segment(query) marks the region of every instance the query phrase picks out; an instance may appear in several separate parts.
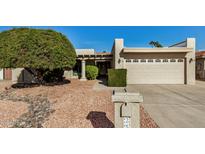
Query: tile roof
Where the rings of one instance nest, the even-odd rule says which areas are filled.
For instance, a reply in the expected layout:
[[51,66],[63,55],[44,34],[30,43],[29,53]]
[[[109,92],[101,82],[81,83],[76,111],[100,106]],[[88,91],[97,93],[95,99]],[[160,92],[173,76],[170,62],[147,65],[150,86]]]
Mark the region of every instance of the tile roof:
[[196,52],[196,57],[201,57],[205,56],[205,51],[200,51]]

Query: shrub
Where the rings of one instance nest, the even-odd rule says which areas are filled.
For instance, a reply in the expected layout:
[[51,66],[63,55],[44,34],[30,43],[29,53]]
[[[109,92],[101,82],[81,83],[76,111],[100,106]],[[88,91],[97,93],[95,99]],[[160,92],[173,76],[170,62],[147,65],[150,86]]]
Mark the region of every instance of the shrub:
[[86,78],[90,80],[92,80],[96,79],[96,78],[98,75],[98,67],[91,65],[87,65],[86,68]]
[[48,70],[44,73],[43,78],[44,81],[48,83],[55,82],[59,82],[63,81],[64,77],[63,78],[64,72],[64,70],[62,69],[56,69],[52,70]]
[[127,74],[127,70],[125,69],[108,69],[108,86],[113,87],[126,87],[127,83],[127,79],[126,78]]
[[[75,65],[76,61],[76,55],[75,50],[71,42],[62,34],[58,32],[51,30],[42,29],[22,28],[16,28],[6,31],[0,32],[0,68],[24,68],[30,73],[31,73],[34,78],[38,79],[40,83],[54,80],[58,80],[63,77],[59,77],[59,72],[62,76],[62,70],[71,68]],[[47,81],[43,81],[44,78]]]

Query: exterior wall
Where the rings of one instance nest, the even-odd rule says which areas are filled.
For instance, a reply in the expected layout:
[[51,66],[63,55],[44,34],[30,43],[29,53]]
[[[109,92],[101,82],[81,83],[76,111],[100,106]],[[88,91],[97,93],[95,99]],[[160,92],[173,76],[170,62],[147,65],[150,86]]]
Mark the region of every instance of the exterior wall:
[[123,62],[124,64],[124,58],[119,55],[121,54],[123,47],[124,49],[124,40],[122,39],[115,39],[112,51],[113,57],[113,68],[117,69],[122,68],[124,67]]
[[10,69],[4,69],[4,79],[7,80],[11,80],[12,78],[12,70]]
[[67,80],[68,79],[73,77],[73,70],[66,70],[68,71],[64,71],[64,76]]
[[24,70],[24,68],[15,68],[17,69],[13,69],[12,72],[12,82],[15,83],[35,83],[35,80],[32,76],[28,71]]
[[12,72],[12,82],[15,83],[22,82],[23,80],[23,75],[22,74],[23,68],[15,68],[17,69],[13,69]]
[[[30,73],[22,68],[15,68],[17,69],[13,69],[12,72],[12,82],[15,83],[33,83],[37,82],[35,80]],[[68,70],[70,71],[64,71],[64,77],[67,79],[74,78],[78,78],[78,76],[73,76],[73,70]]]
[[73,69],[69,70],[64,71],[64,77],[67,79],[78,79],[78,76],[74,75],[73,73]]

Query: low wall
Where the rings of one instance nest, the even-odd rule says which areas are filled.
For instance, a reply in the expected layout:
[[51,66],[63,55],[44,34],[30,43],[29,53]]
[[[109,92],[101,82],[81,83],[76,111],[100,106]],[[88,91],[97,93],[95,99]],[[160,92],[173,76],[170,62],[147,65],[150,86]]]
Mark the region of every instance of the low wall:
[[4,69],[4,79],[7,80],[11,80],[12,78],[12,70],[10,69]]
[[13,69],[12,72],[12,82],[15,83],[33,83],[37,82],[35,80],[30,73],[23,68],[15,68],[17,69]]

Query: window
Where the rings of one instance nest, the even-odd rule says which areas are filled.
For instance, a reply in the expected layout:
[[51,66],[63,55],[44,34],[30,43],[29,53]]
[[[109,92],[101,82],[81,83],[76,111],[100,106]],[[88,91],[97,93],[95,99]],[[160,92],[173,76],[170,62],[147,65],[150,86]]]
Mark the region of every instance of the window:
[[148,59],[149,64],[150,63],[153,62],[153,59]]
[[131,63],[131,59],[126,59],[126,63]]
[[161,60],[160,59],[156,59],[155,62],[161,62]]
[[146,59],[141,59],[140,62],[145,63],[146,63]]
[[176,62],[176,60],[175,59],[171,59],[170,62]]
[[135,63],[139,62],[138,59],[134,59],[133,62]]
[[163,59],[164,64],[166,62],[168,62],[168,59]]
[[155,61],[152,59],[148,59],[148,61],[147,59],[148,63],[153,63]]
[[183,62],[183,59],[178,59],[178,62]]

